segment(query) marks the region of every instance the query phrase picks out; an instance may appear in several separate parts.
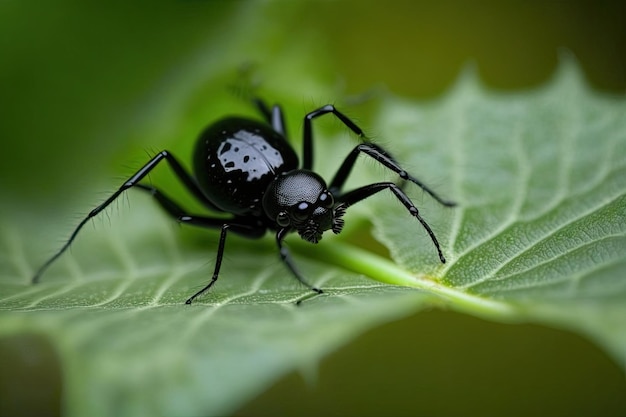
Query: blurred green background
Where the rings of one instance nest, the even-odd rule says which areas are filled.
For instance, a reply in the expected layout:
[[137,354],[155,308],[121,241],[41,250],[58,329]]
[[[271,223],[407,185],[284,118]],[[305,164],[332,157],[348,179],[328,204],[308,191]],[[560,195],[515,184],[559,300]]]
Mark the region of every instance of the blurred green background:
[[[336,102],[383,85],[401,96],[428,99],[447,91],[465,65],[473,62],[483,82],[495,90],[522,90],[540,86],[551,77],[563,48],[575,54],[591,85],[600,91],[623,95],[626,89],[626,2],[601,2],[376,2],[364,1],[286,2],[146,2],[107,4],[65,1],[35,5],[16,1],[2,1],[0,5],[0,183],[1,207],[26,206],[24,215],[41,216],[49,212],[78,212],[72,204],[79,193],[101,196],[101,182],[120,175],[120,165],[135,166],[145,158],[142,149],[180,148],[178,134],[164,121],[169,111],[194,113],[198,109],[176,107],[185,91],[186,74],[206,70],[206,92],[201,99],[212,103],[216,118],[233,109],[223,104],[228,94],[217,89],[236,78],[237,65],[254,61],[263,81],[262,90],[279,98],[308,79],[323,80],[337,95]],[[241,409],[239,415],[500,415],[626,415],[626,385],[623,372],[592,344],[575,335],[531,325],[499,325],[449,312],[432,311],[378,328],[323,361],[316,381],[306,381],[296,372]],[[304,97],[290,113],[290,120],[299,120],[309,97]],[[244,36],[241,50],[227,50],[233,38]],[[137,134],[153,124],[151,137]],[[187,129],[197,131],[202,126],[191,125]]]

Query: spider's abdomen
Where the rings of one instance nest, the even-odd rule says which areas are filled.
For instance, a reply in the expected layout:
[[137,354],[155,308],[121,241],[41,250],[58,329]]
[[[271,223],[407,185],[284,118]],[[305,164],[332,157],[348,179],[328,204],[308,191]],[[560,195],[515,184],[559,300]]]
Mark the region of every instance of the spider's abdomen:
[[199,185],[210,200],[218,207],[224,211],[239,215],[263,215],[262,200],[265,191],[277,175],[298,168],[298,157],[285,138],[266,124],[248,119],[229,117],[221,120],[207,127],[197,141],[194,156],[194,173]]

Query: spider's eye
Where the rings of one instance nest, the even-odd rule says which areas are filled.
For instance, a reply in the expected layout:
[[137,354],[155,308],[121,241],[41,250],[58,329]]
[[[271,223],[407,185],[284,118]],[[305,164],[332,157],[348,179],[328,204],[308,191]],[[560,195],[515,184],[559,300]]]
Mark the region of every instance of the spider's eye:
[[332,208],[334,205],[334,199],[331,193],[327,191],[321,193],[318,199],[319,203],[320,206],[325,208],[328,209]]
[[276,217],[276,222],[279,226],[284,227],[285,227],[289,226],[290,222],[290,220],[289,216],[286,212],[282,211],[281,210]]
[[309,212],[310,204],[306,202],[302,202],[298,204],[297,204],[294,209],[292,213],[293,217],[298,221],[302,221],[306,220],[309,216]]

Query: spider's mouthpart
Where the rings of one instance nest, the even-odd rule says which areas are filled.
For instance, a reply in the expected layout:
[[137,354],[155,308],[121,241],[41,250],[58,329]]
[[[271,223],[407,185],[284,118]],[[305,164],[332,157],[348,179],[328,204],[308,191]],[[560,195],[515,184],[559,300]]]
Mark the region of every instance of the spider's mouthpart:
[[319,229],[318,225],[314,223],[309,223],[306,227],[298,231],[301,237],[305,240],[311,243],[317,244],[322,238],[322,234]]
[[343,218],[342,218],[345,214],[347,208],[345,204],[338,204],[334,210],[334,214],[332,222],[332,230],[334,234],[339,234],[343,228],[345,222]]

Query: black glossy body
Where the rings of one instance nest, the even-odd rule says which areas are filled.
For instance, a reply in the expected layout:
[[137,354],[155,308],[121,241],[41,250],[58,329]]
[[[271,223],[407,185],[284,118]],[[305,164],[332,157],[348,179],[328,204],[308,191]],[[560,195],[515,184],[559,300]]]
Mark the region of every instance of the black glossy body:
[[220,210],[238,215],[248,215],[260,217],[263,215],[262,199],[265,191],[278,174],[298,169],[298,157],[293,149],[283,136],[266,123],[244,118],[230,117],[218,121],[206,128],[197,141],[193,156],[193,167],[195,176],[201,189],[209,200]]
[[[270,109],[262,100],[254,100],[255,104],[264,117],[264,122],[238,117],[224,118],[208,126],[197,140],[193,155],[193,177],[168,150],[162,150],[120,186],[118,190],[86,216],[75,229],[66,244],[40,267],[32,281],[36,283],[47,268],[67,250],[85,224],[111,204],[126,190],[133,187],[150,193],[165,212],[180,223],[221,230],[213,275],[208,284],[189,298],[187,304],[211,288],[218,278],[227,236],[230,231],[252,238],[262,237],[268,229],[276,232],[275,236],[281,259],[299,281],[318,294],[323,292],[308,283],[297,269],[283,241],[290,232],[297,232],[303,240],[317,244],[325,231],[330,230],[336,234],[340,233],[344,224],[343,216],[349,207],[383,190],[389,190],[420,223],[427,232],[437,250],[441,262],[446,262],[435,235],[401,187],[391,182],[378,182],[344,192],[343,187],[359,155],[364,154],[396,173],[401,179],[413,182],[445,206],[454,206],[451,202],[445,201],[417,179],[407,173],[389,153],[373,143],[363,142],[353,148],[341,165],[329,185],[319,175],[312,171],[313,149],[312,120],[319,116],[331,113],[353,132],[362,137],[362,131],[354,122],[329,104],[307,114],[304,119],[302,166],[299,166],[298,157],[287,141],[281,108],[275,105]],[[141,181],[162,161],[166,161],[180,181],[193,196],[211,210],[229,213],[229,218],[190,214],[155,186],[145,184]]]

